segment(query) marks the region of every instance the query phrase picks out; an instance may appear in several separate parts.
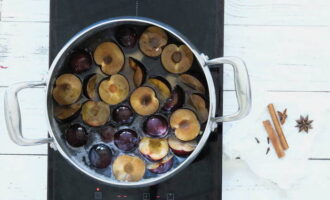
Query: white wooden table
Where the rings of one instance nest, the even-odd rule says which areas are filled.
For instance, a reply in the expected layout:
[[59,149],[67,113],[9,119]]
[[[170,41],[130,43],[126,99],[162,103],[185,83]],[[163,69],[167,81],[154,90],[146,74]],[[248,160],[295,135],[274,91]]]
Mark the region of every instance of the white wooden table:
[[[225,55],[233,55],[243,58],[248,66],[252,82],[256,84],[263,84],[270,92],[274,92],[280,95],[294,95],[302,98],[312,95],[319,98],[328,99],[329,105],[321,105],[330,107],[330,1],[326,0],[248,0],[225,0]],[[9,84],[20,81],[40,80],[47,71],[48,67],[49,0],[0,0],[0,171],[0,200],[46,200],[47,160],[47,145],[31,147],[19,147],[11,142],[6,131],[3,113],[3,97],[4,91]],[[242,161],[223,158],[223,199],[279,200],[286,199],[330,199],[330,173],[330,131],[317,134],[317,144],[313,148],[311,159],[308,164],[312,167],[307,177],[288,192],[280,190],[275,184],[255,176]],[[22,102],[23,130],[26,136],[33,138],[46,136],[45,107],[42,102],[44,95],[44,89],[38,88],[24,91],[19,95]],[[225,70],[224,112],[229,113],[236,109],[234,98],[233,74],[228,66]],[[228,127],[228,123],[224,128],[224,135]]]

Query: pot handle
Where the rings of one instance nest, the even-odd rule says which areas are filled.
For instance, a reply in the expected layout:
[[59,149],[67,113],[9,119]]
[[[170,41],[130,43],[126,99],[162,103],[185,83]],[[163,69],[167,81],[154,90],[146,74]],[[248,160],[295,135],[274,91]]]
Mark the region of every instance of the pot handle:
[[210,66],[214,65],[223,64],[229,64],[233,66],[234,70],[234,78],[236,93],[236,95],[238,103],[238,110],[237,112],[232,114],[214,118],[214,121],[218,123],[219,122],[225,122],[237,120],[247,116],[250,111],[252,98],[251,100],[251,93],[250,82],[248,72],[245,64],[244,61],[236,57],[219,57],[221,58],[217,58],[205,61],[205,65],[210,67]]
[[21,116],[19,104],[18,100],[17,95],[21,90],[28,88],[33,88],[39,86],[46,86],[46,82],[42,81],[35,81],[33,82],[23,82],[14,84],[8,87],[9,88],[5,91],[4,100],[4,107],[5,119],[9,136],[13,142],[19,145],[25,146],[29,146],[43,144],[52,142],[53,138],[47,138],[33,139],[25,138],[22,133],[21,124]]

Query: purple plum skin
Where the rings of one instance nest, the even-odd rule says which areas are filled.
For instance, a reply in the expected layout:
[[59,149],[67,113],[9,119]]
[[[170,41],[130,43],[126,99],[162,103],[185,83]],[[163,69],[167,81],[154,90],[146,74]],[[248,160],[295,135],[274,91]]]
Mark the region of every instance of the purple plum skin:
[[68,144],[72,146],[73,147],[80,147],[86,144],[88,139],[88,134],[85,128],[79,124],[72,124],[67,130],[65,134],[65,139],[67,140]]
[[147,134],[153,137],[165,137],[168,133],[168,131],[169,129],[167,120],[163,117],[158,115],[153,115],[146,120],[143,125],[143,131]]
[[116,133],[114,137],[114,142],[116,146],[120,149],[124,151],[131,151],[135,149],[138,146],[139,142],[139,138],[136,132],[132,130],[128,129],[124,129],[117,132]]
[[177,150],[172,148],[171,147],[172,152],[176,155],[182,157],[186,157],[188,156],[193,152],[191,151]]
[[119,124],[123,125],[124,124],[131,124],[134,119],[134,114],[132,110],[127,106],[118,106],[113,112],[112,117],[113,115],[113,120]]
[[132,48],[134,47],[136,43],[138,38],[137,35],[136,31],[133,28],[125,26],[120,26],[116,32],[115,36],[118,42],[123,46],[127,48]]
[[70,58],[70,63],[69,63],[71,68],[74,73],[81,73],[90,69],[92,64],[92,60],[90,54],[85,51],[79,51],[72,53],[72,54]]
[[163,163],[159,163],[159,166],[158,167],[153,169],[148,169],[153,173],[160,174],[164,173],[168,171],[172,168],[173,164],[173,159],[174,161],[173,156],[172,158],[167,161],[168,162]]
[[112,158],[112,153],[109,147],[103,144],[96,144],[98,145],[94,145],[89,152],[89,159],[92,166],[96,168],[101,169],[108,167],[110,165]]

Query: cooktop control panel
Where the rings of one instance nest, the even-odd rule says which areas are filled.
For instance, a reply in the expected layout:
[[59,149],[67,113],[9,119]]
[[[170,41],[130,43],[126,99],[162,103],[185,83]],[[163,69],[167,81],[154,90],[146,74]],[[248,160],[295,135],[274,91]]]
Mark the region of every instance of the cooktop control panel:
[[144,192],[140,194],[127,194],[123,193],[119,194],[120,193],[114,193],[107,191],[102,190],[101,188],[97,187],[94,193],[94,199],[92,200],[175,200],[175,194],[170,192],[162,195],[156,194],[152,194],[148,192]]

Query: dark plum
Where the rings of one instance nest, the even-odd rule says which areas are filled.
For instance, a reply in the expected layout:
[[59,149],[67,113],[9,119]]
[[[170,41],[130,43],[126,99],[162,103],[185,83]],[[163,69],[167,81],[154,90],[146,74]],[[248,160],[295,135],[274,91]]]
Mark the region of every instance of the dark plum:
[[134,28],[126,26],[122,26],[117,29],[115,36],[118,42],[123,46],[129,48],[133,48],[135,45],[137,41],[137,34]]
[[92,60],[90,55],[88,52],[81,50],[82,51],[77,51],[71,54],[70,60],[69,64],[73,72],[77,73],[81,73],[90,69],[92,64]]
[[149,170],[153,173],[160,174],[164,173],[168,171],[172,168],[173,164],[173,155],[165,157],[162,161],[154,163],[151,164],[147,166],[148,170]]
[[134,115],[132,109],[127,106],[121,105],[114,110],[112,114],[113,120],[119,124],[130,124],[134,119]]
[[92,147],[89,152],[89,159],[92,166],[96,168],[101,169],[105,168],[109,165],[110,165],[112,158],[112,153],[109,147],[103,144],[97,144]]
[[171,91],[171,96],[166,100],[164,104],[163,109],[164,110],[168,112],[174,111],[175,109],[179,108],[184,104],[185,98],[185,94],[183,90],[180,86],[176,86],[172,92]]
[[143,131],[147,134],[153,137],[163,137],[167,135],[168,133],[169,128],[167,120],[163,117],[159,115],[154,115],[149,117],[148,117],[146,121],[144,122],[143,127]]
[[88,135],[88,134],[85,128],[79,124],[72,124],[67,130],[65,134],[65,138],[69,144],[73,147],[80,147],[86,144],[87,143]]
[[114,133],[115,135],[116,129],[114,127],[110,126],[105,126],[107,127],[103,127],[100,131],[100,134],[103,141],[106,142],[112,142],[114,138]]
[[128,129],[123,129],[115,133],[114,138],[115,145],[120,149],[124,151],[130,151],[134,149],[138,146],[139,142],[139,138],[136,132],[132,130]]

